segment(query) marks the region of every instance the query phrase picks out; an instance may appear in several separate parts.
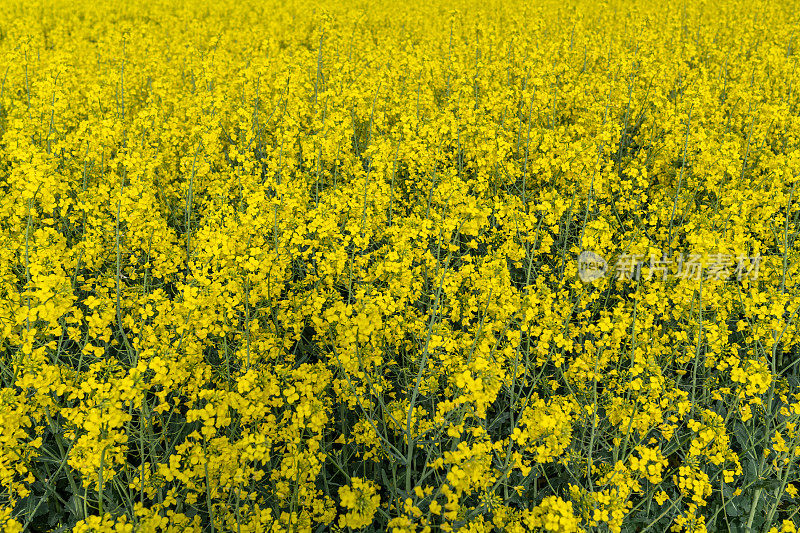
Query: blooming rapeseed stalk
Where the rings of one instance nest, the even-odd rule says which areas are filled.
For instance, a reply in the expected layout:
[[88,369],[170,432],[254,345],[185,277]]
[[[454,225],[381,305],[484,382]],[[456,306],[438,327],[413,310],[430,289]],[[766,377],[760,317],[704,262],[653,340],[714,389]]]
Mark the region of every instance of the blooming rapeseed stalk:
[[797,0],[706,2],[469,0],[392,3],[161,0],[157,2],[4,0],[0,13],[0,530],[309,532],[318,530],[443,531],[796,531],[800,448],[799,335],[800,108]]

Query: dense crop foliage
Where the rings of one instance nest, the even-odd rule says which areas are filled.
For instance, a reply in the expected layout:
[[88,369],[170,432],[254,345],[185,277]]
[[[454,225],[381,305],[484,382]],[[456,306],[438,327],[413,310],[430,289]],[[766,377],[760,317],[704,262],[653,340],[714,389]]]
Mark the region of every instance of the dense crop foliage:
[[[320,1],[0,1],[0,527],[2,531],[419,531],[668,531],[794,532],[799,520],[800,403],[798,342],[800,199],[800,11],[793,1],[412,1],[400,4]],[[578,259],[584,249],[608,261],[605,276],[583,280]]]

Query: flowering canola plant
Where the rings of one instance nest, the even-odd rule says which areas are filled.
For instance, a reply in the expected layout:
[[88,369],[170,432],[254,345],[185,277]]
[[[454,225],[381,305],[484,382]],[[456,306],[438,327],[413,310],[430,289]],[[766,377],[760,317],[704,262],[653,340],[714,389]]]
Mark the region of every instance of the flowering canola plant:
[[[800,349],[798,345],[800,198],[800,6],[795,0],[699,1],[478,0],[385,2],[160,0],[153,2],[2,0],[0,15],[0,530],[101,532],[526,531],[559,532],[727,531],[794,532],[800,521]],[[607,261],[608,270],[590,280],[580,275],[579,254],[585,250]],[[757,258],[759,269],[733,270],[740,257]]]

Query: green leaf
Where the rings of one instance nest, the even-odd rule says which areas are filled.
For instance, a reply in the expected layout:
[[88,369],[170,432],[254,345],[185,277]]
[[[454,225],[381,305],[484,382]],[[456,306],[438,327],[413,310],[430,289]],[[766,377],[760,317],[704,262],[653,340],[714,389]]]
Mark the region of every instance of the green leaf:
[[742,507],[741,502],[736,502],[738,498],[726,502],[725,511],[728,516],[735,517],[741,516],[744,514],[744,510]]

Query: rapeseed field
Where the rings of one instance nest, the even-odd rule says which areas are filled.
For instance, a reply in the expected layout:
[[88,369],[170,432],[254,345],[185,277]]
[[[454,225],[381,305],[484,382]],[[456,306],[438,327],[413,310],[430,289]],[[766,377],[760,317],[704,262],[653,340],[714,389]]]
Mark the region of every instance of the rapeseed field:
[[0,0],[0,531],[7,532],[581,532],[795,532],[800,524],[800,354],[798,330],[800,255],[800,3],[792,0],[581,0],[233,1]]

